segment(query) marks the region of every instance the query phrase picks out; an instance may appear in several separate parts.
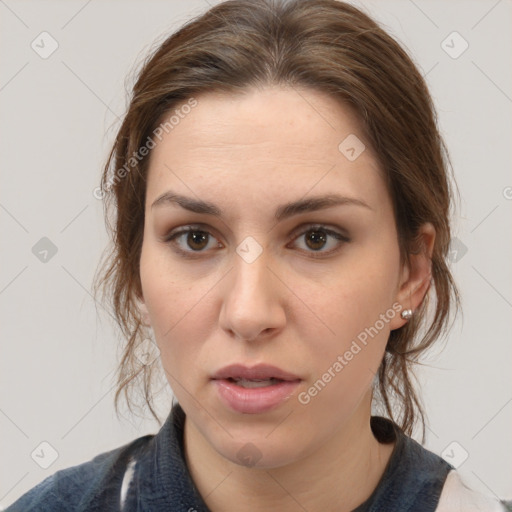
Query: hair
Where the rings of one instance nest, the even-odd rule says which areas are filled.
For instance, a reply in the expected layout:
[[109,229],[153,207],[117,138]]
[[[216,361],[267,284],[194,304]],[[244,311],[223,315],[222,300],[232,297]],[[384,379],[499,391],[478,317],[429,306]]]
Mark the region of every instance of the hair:
[[[142,381],[144,401],[157,421],[151,389],[152,365],[140,365],[134,355],[135,346],[147,337],[137,302],[142,296],[139,266],[144,226],[146,186],[150,152],[146,149],[163,118],[192,98],[210,92],[241,94],[254,87],[277,86],[309,88],[323,93],[354,109],[361,123],[365,140],[369,142],[383,171],[394,209],[401,263],[408,263],[410,254],[418,252],[418,230],[423,223],[431,222],[436,230],[429,288],[413,319],[390,333],[385,353],[374,382],[380,405],[407,435],[411,435],[416,422],[420,418],[425,441],[425,415],[421,401],[414,389],[412,366],[419,363],[419,356],[449,329],[450,313],[460,308],[459,294],[447,264],[450,239],[450,220],[453,192],[448,173],[451,168],[447,149],[437,126],[437,114],[423,77],[404,49],[368,15],[352,5],[335,0],[227,0],[189,21],[157,47],[143,62],[132,90],[128,108],[103,170],[101,186],[106,224],[112,243],[106,262],[94,283],[95,295],[100,287],[108,297],[124,340],[123,355],[117,371],[116,411],[123,393],[130,410],[133,403],[132,386]],[[429,302],[433,302],[431,316]]]

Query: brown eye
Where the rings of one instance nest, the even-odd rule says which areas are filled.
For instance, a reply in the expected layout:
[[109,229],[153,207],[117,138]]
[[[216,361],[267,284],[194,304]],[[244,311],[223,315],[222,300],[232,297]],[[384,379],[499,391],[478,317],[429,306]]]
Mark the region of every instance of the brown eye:
[[165,240],[168,243],[172,245],[175,251],[181,254],[193,256],[208,252],[208,250],[216,247],[219,248],[222,246],[212,234],[207,231],[194,226],[190,226],[170,234]]
[[294,240],[295,244],[298,241],[304,240],[303,247],[301,247],[301,252],[305,252],[314,257],[320,257],[327,256],[339,250],[344,243],[350,242],[350,239],[346,236],[340,233],[327,228],[320,225],[321,226],[311,226],[306,230],[301,232]]
[[318,250],[322,248],[327,242],[327,238],[325,232],[321,230],[308,230],[306,237],[306,243],[308,247],[314,250]]
[[209,233],[202,231],[189,231],[188,233],[186,242],[190,248],[196,250],[200,250],[204,249],[207,245]]
[[[165,242],[171,245],[174,251],[186,257],[200,257],[208,253],[211,249],[222,248],[222,245],[210,232],[200,228],[200,226],[189,226],[170,234],[165,238]],[[294,240],[296,245],[298,240],[304,240],[304,245],[300,250],[315,258],[328,256],[340,249],[343,244],[351,240],[346,236],[320,225],[321,226],[312,226],[298,235]]]

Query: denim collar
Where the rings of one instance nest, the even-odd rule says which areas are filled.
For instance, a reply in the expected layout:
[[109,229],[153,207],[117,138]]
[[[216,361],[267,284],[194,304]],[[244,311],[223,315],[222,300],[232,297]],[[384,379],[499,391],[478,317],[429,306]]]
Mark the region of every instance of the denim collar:
[[133,455],[137,461],[133,479],[127,495],[127,510],[141,512],[209,512],[208,508],[197,490],[186,465],[183,440],[185,413],[179,404],[175,404],[161,429],[145,446],[141,447],[139,455],[136,451]]
[[[186,464],[183,440],[185,413],[179,404],[175,404],[160,431],[148,441],[135,450],[133,454],[137,462],[132,482],[128,491],[125,510],[141,512],[210,512],[194,484]],[[378,512],[384,510],[421,510],[425,512],[435,511],[448,472],[454,467],[435,454],[427,450],[414,440],[404,434],[402,430],[389,419],[378,416],[371,416],[371,428],[376,438],[383,443],[396,442],[392,455],[377,487],[368,499],[352,512]]]

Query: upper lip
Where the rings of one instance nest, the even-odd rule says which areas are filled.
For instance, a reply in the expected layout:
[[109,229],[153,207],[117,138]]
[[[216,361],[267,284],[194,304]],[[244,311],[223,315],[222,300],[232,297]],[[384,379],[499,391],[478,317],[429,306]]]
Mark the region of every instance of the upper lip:
[[224,367],[218,371],[213,375],[213,379],[222,379],[233,378],[253,380],[264,380],[272,378],[289,381],[301,380],[299,377],[274,366],[265,364],[260,364],[250,367],[240,364],[233,364]]

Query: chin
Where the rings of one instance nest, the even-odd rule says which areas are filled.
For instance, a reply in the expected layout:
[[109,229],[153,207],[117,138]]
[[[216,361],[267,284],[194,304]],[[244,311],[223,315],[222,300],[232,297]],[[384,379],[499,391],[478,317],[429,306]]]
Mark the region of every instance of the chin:
[[233,438],[223,439],[218,445],[215,440],[209,439],[210,443],[221,456],[233,463],[243,467],[259,469],[271,469],[285,466],[299,459],[302,450],[297,450],[301,443],[300,439],[295,440],[289,436],[276,435],[272,438],[273,434],[268,437],[268,430],[265,434],[255,435],[251,435],[246,432],[245,435],[241,435],[233,434]]

